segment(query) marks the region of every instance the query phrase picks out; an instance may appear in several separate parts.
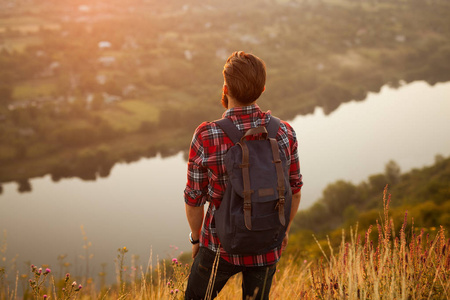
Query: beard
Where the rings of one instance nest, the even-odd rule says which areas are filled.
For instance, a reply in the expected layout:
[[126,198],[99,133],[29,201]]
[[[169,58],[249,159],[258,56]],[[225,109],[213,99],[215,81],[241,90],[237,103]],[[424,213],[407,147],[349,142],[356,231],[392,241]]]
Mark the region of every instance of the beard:
[[221,102],[223,107],[227,109],[228,109],[228,99],[227,95],[223,93],[222,96]]

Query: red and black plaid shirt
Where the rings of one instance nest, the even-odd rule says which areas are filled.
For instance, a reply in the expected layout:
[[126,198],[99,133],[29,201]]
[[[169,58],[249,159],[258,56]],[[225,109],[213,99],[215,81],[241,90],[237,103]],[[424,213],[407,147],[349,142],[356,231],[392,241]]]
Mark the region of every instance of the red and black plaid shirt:
[[[224,162],[225,154],[233,144],[218,125],[213,122],[204,122],[196,129],[190,147],[187,176],[187,184],[184,192],[186,204],[193,206],[203,206],[208,200],[210,203],[203,224],[200,240],[200,246],[206,247],[215,252],[220,247],[221,257],[232,264],[244,266],[264,266],[274,264],[280,259],[281,251],[281,246],[273,249],[267,253],[259,255],[240,255],[228,254],[221,246],[215,229],[214,212],[220,205],[227,183],[227,177]],[[280,147],[285,153],[290,165],[290,183],[293,194],[298,193],[303,185],[297,150],[297,140],[294,130],[287,122],[281,121],[276,138]],[[264,126],[270,121],[271,115],[270,111],[265,113],[261,111],[257,104],[249,106],[232,108],[226,111],[222,117],[230,118],[233,122],[243,133],[249,129],[260,126]]]

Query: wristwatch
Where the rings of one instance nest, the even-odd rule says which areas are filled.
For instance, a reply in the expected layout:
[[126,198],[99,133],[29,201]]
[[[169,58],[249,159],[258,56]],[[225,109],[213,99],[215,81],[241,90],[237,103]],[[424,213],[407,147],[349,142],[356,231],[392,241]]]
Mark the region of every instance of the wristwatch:
[[197,240],[193,240],[192,236],[192,232],[190,232],[189,237],[189,239],[192,245],[193,244],[194,245],[199,243],[199,239]]

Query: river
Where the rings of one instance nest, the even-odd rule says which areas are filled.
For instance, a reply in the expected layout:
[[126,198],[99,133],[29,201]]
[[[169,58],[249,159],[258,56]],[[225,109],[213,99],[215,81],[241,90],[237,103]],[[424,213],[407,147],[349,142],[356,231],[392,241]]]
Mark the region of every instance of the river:
[[[23,273],[26,269],[24,262],[37,265],[48,264],[56,270],[60,269],[57,259],[58,255],[67,254],[65,261],[72,263],[68,271],[82,275],[86,274],[86,256],[90,256],[88,272],[97,282],[101,264],[106,263],[107,279],[111,282],[114,277],[114,260],[117,255],[117,249],[126,246],[129,250],[126,262],[130,263],[131,254],[139,255],[138,265],[146,266],[151,258],[153,263],[159,258],[171,258],[191,249],[188,240],[189,230],[184,211],[183,192],[186,176],[186,164],[181,153],[172,157],[143,159],[131,164],[116,164],[107,178],[100,178],[95,181],[83,181],[79,179],[65,179],[56,183],[48,176],[31,180],[33,190],[29,193],[18,193],[16,183],[4,184],[4,191],[0,198],[0,230],[6,232],[6,265],[11,266],[14,258]],[[368,175],[383,172],[385,164],[391,159],[396,161],[404,171],[432,164],[436,154],[450,156],[450,83],[439,84],[430,86],[423,82],[415,82],[396,89],[385,87],[377,94],[370,93],[365,101],[344,103],[327,117],[319,107],[310,115],[297,117],[290,121],[297,133],[299,144],[299,153],[304,184],[300,209],[306,208],[319,198],[324,186],[341,178],[356,183],[366,179]],[[85,239],[82,233],[81,225],[85,232]],[[83,248],[86,241],[87,249]]]

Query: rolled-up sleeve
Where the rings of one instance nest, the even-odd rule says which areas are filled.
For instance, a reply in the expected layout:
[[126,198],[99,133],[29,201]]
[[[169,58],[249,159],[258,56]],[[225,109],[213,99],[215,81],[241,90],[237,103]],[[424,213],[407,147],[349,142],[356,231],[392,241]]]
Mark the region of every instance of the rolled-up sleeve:
[[190,146],[188,164],[186,189],[185,187],[184,193],[185,203],[191,206],[200,206],[205,204],[207,200],[208,179],[207,170],[203,165],[204,151],[202,137],[202,130],[204,124],[202,124],[196,129]]
[[303,185],[302,175],[300,171],[300,164],[298,154],[298,143],[295,132],[291,126],[287,126],[290,145],[291,160],[290,169],[290,175],[289,177],[292,194],[298,193]]

